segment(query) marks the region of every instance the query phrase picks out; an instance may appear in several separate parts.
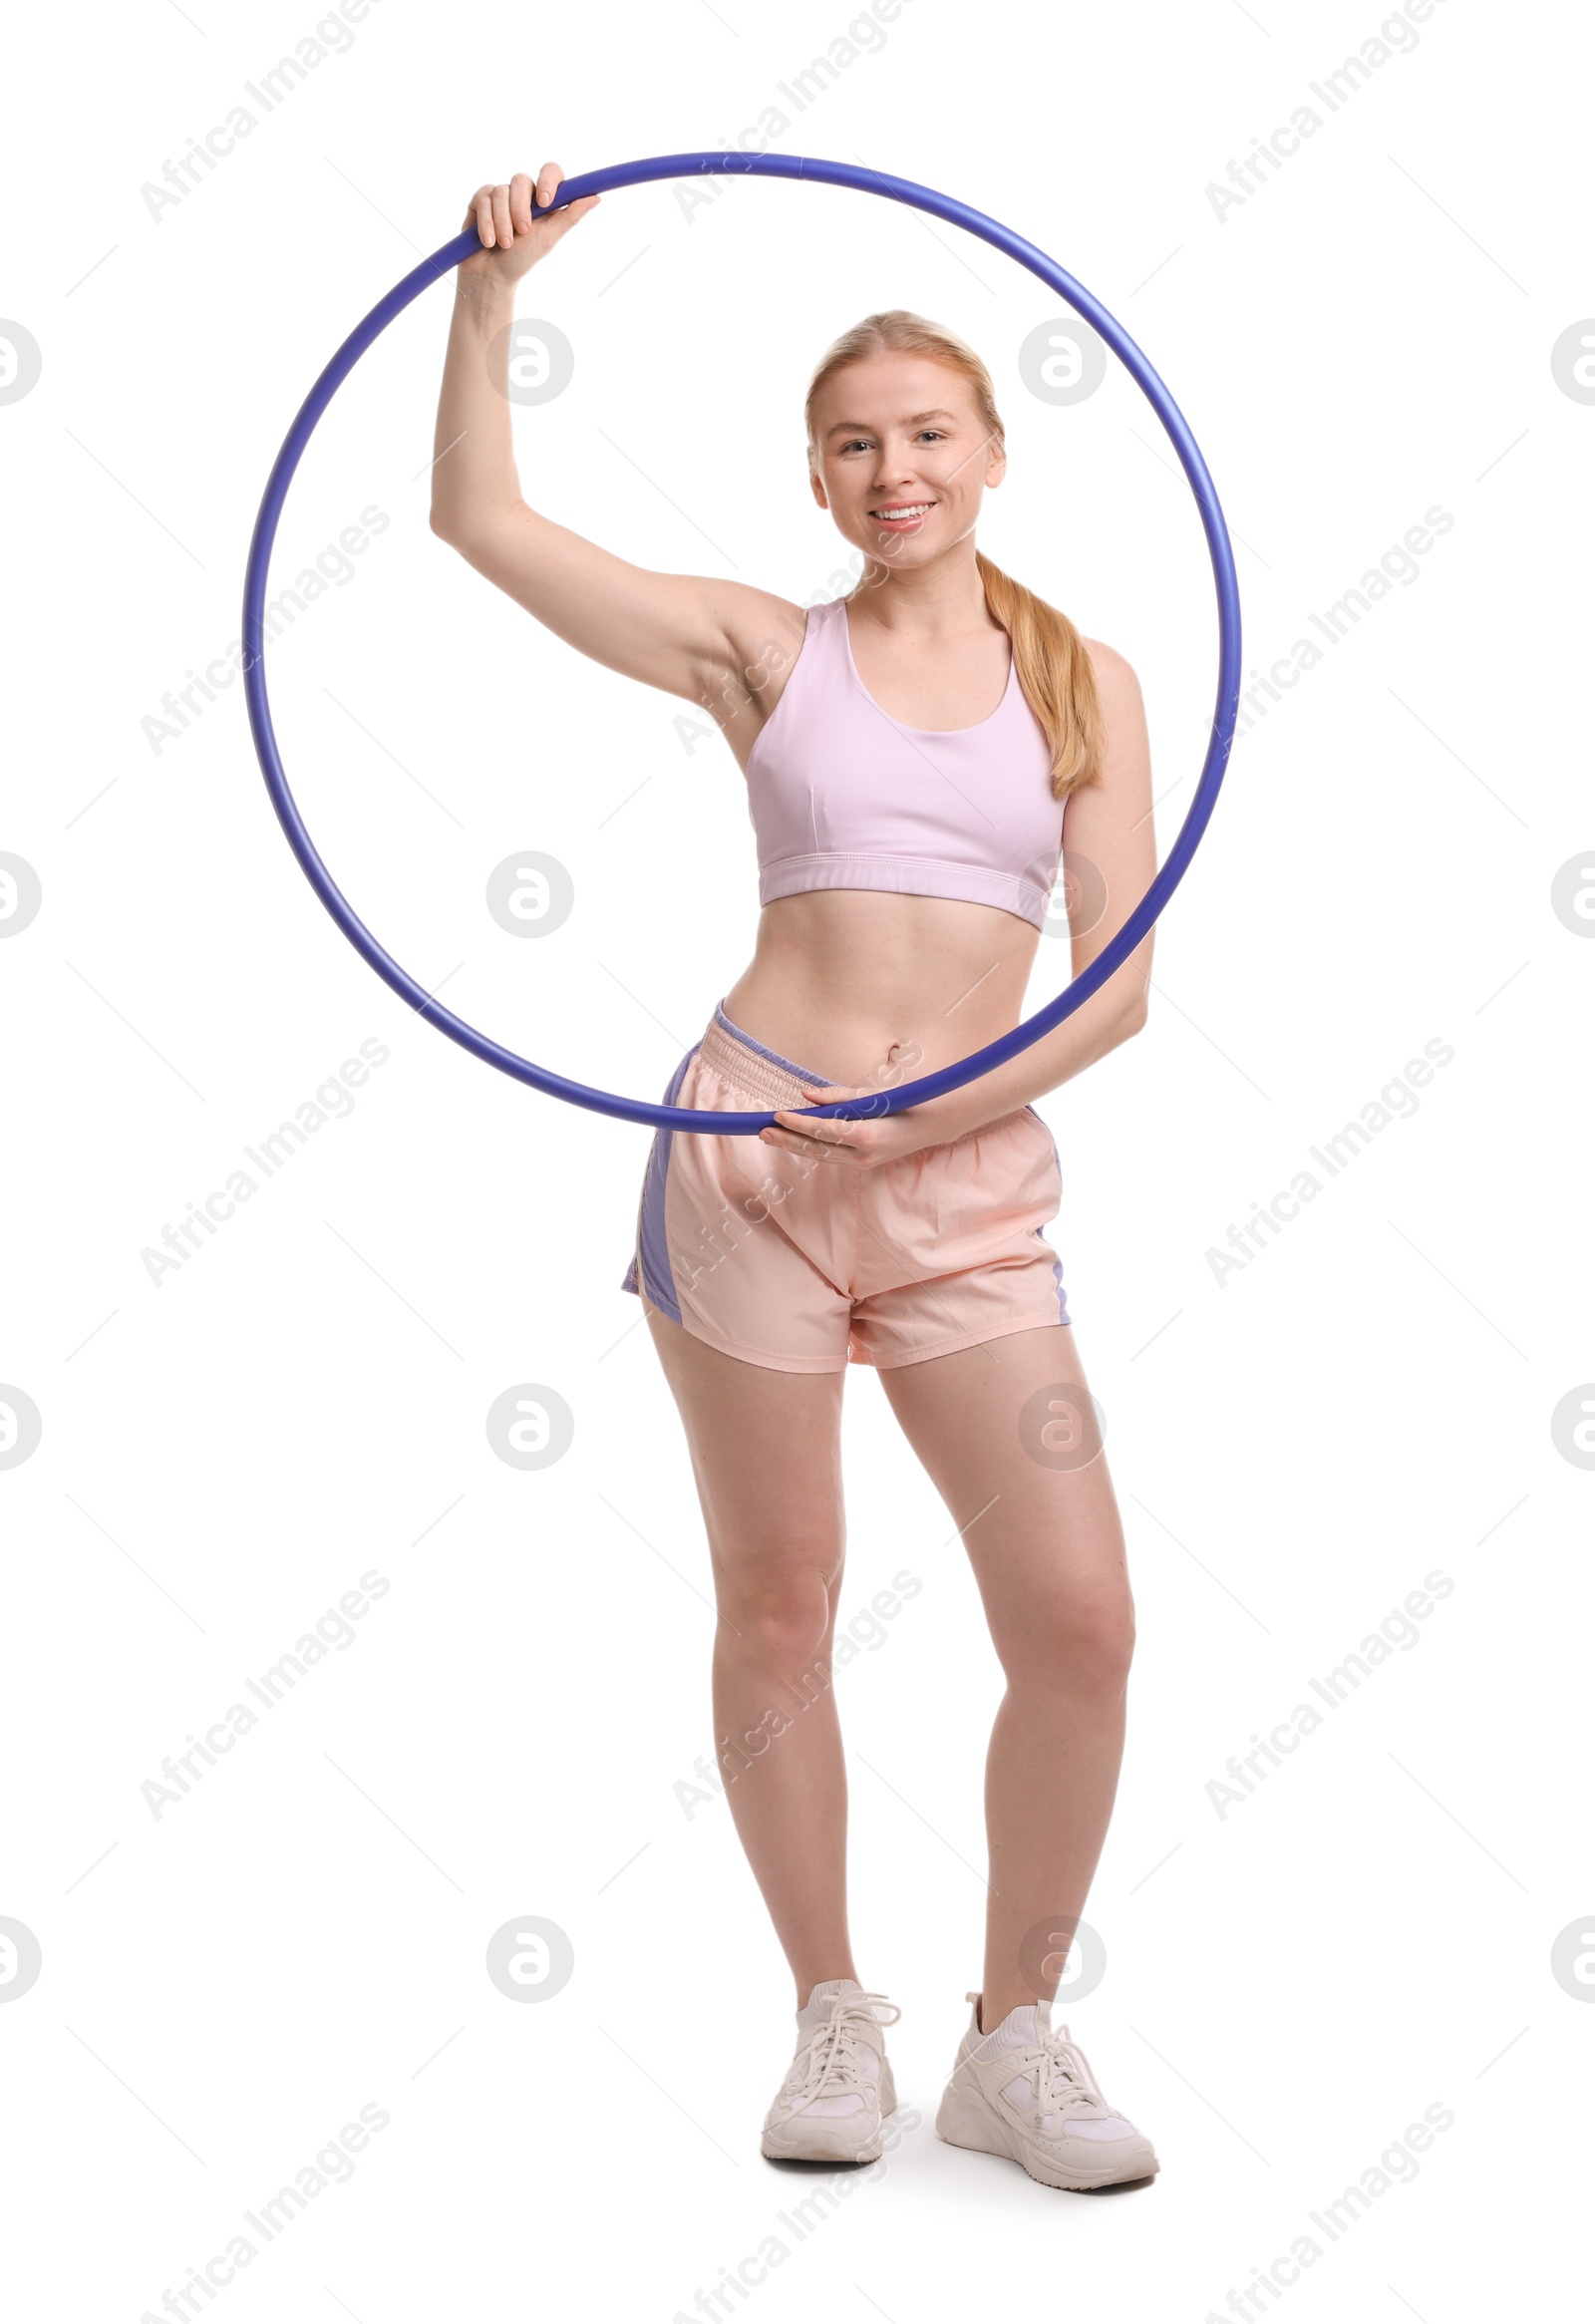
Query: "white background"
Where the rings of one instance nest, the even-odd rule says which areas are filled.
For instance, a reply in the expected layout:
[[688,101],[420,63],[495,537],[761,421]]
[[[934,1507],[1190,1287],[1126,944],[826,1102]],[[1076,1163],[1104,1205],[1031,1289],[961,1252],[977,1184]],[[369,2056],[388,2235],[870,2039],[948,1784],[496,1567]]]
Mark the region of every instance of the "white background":
[[[673,2317],[774,2234],[792,2253],[734,2312],[935,2324],[983,2311],[1203,2318],[1306,2232],[1324,2255],[1268,2309],[1460,2324],[1557,2300],[1588,2160],[1587,2053],[1595,2016],[1551,1975],[1554,1939],[1589,1908],[1586,1683],[1592,1476],[1552,1443],[1552,1408],[1594,1374],[1585,1185],[1591,944],[1552,912],[1552,876],[1589,843],[1586,544],[1594,408],[1557,387],[1549,351],[1595,304],[1587,240],[1588,29],[1573,12],[1440,0],[1418,40],[1332,115],[1306,89],[1379,29],[1378,7],[1208,0],[1094,11],[916,1],[799,117],[775,91],[847,30],[847,9],[684,0],[571,12],[386,0],[268,116],[242,93],[315,26],[312,8],[135,4],[35,16],[13,35],[2,311],[43,349],[39,385],[0,411],[9,683],[0,845],[36,870],[43,907],[0,951],[8,1104],[1,1379],[39,1409],[39,1448],[0,1476],[7,1819],[0,1911],[38,1938],[43,1972],[0,2013],[12,2301],[29,2319],[139,2318],[243,2230],[260,2256],[190,2312],[245,2318]],[[837,1682],[850,1750],[859,1966],[904,2009],[892,2039],[908,2134],[801,2243],[776,2219],[820,2183],[762,2163],[756,2133],[792,2044],[788,1978],[723,1806],[677,1795],[709,1744],[707,1558],[677,1421],[622,1275],[649,1134],[541,1098],[424,1027],[347,945],[295,866],[254,764],[238,684],[156,751],[141,724],[233,638],[252,512],[289,418],[335,344],[493,176],[721,146],[780,103],[780,150],[865,163],[965,197],[1051,251],[1125,323],[1187,413],[1236,533],[1251,670],[1280,655],[1433,505],[1455,518],[1425,559],[1241,741],[1207,841],[1160,927],[1151,1020],[1140,1038],[1042,1104],[1065,1158],[1058,1247],[1129,1536],[1141,1634],[1121,1795],[1088,1916],[1109,1950],[1099,1990],[1060,2011],[1164,2162],[1154,2186],[1112,2200],[1059,2195],[929,2129],[980,1960],[981,1760],[1000,1681],[961,1553],[866,1372],[848,1380],[849,1615],[903,1567],[923,1585]],[[427,292],[358,368],[304,462],[277,546],[278,586],[372,504],[390,523],[268,657],[282,749],[326,861],[385,944],[455,1010],[562,1072],[653,1099],[751,949],[754,845],[730,753],[680,736],[681,706],[577,661],[429,534],[425,481],[450,285]],[[1058,300],[982,243],[855,193],[761,181],[688,212],[670,183],[613,194],[520,292],[577,350],[570,389],[515,421],[527,497],[637,561],[832,595],[841,546],[803,485],[800,393],[821,347],[872,306],[917,306],[974,339],[997,376],[1012,458],[983,544],[1135,663],[1149,700],[1163,847],[1189,802],[1212,702],[1216,618],[1194,504],[1128,377],[1064,410],[1028,393],[1016,351]],[[159,1285],[141,1255],[369,1039],[391,1052],[357,1099]],[[159,1818],[140,1790],[371,1569],[390,1589],[277,1709]],[[1282,1768],[1221,1817],[1206,1788],[1436,1569],[1452,1593]],[[1454,1058],[1279,1237],[1220,1284],[1206,1255],[1434,1040]],[[492,866],[531,847],[569,866],[577,907],[552,937],[516,942],[483,907]],[[517,2007],[484,1974],[492,1932],[534,1914],[568,1934],[575,1968],[563,1992]],[[494,1456],[486,1408],[514,1384],[551,1386],[575,1416],[571,1451],[538,1473]],[[368,2104],[390,2118],[357,2162],[269,2244],[243,2223]],[[1308,2222],[1435,2105],[1455,2122],[1336,2243]],[[1324,126],[1221,219],[1205,188],[1305,102]],[[158,219],[140,189],[243,101],[257,128]],[[1044,942],[1034,1001],[1068,973]]]

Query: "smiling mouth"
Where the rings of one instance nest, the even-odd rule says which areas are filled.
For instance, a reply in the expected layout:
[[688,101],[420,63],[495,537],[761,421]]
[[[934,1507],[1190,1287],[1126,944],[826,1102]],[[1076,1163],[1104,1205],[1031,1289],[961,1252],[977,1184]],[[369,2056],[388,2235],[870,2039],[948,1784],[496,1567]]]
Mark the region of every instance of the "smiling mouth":
[[919,502],[889,503],[868,511],[872,520],[888,529],[905,530],[923,521],[936,502]]

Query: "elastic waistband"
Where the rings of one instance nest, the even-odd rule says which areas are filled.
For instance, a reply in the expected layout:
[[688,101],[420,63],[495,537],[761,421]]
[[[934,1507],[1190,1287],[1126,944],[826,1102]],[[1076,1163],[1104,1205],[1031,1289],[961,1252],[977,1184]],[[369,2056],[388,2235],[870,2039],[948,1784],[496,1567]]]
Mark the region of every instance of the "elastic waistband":
[[766,863],[761,870],[760,899],[762,905],[794,894],[835,889],[879,890],[973,902],[1010,912],[1038,929],[1045,927],[1052,879],[1035,868],[1018,873],[990,865],[968,864],[906,854],[878,852],[821,852],[789,855]]
[[764,1046],[732,1022],[719,1004],[698,1048],[704,1064],[732,1086],[759,1100],[772,1111],[808,1104],[804,1088],[827,1083],[827,1075],[809,1071]]

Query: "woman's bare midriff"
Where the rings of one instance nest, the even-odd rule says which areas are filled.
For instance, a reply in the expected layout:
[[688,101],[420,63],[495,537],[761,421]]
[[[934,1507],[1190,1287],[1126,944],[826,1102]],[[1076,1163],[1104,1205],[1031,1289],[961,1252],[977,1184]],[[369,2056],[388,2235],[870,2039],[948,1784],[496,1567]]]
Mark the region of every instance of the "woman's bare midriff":
[[1036,929],[1015,914],[985,904],[883,891],[835,888],[782,898],[763,908],[754,959],[723,1002],[731,1021],[767,1047],[843,1085],[885,1088],[939,1069],[986,1045],[1018,1024],[1039,939]]

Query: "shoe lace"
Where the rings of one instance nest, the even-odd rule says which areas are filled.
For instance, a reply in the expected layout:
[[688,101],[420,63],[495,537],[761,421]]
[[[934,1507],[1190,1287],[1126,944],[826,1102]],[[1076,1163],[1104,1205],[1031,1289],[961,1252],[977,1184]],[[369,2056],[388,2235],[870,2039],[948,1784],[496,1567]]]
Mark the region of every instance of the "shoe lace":
[[1031,2077],[1035,2096],[1037,2118],[1101,2113],[1106,2104],[1082,2052],[1064,2031],[1043,2030],[1038,2047],[1023,2054],[1016,2064]]
[[865,2064],[879,2066],[873,2046],[862,2041],[856,2028],[862,2023],[885,2025],[898,2021],[902,2011],[880,1994],[846,1993],[826,1996],[826,2017],[812,2029],[802,2054],[802,2073],[789,2078],[793,2095],[805,2101],[857,2088]]

